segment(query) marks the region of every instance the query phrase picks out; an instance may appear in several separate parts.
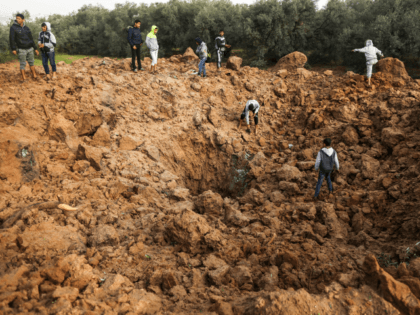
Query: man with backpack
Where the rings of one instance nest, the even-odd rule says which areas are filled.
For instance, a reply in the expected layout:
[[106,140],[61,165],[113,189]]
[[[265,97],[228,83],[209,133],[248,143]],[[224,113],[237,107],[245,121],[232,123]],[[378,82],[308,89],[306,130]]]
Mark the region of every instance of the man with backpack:
[[134,27],[129,27],[128,30],[128,34],[127,39],[131,47],[132,59],[132,70],[137,73],[136,63],[135,65],[136,57],[137,56],[138,69],[143,70],[144,70],[141,66],[141,61],[140,56],[141,46],[143,42],[141,33],[140,28],[141,23],[139,20],[135,20],[134,25]]
[[215,41],[216,41],[215,45],[217,57],[217,68],[220,69],[223,56],[225,56],[230,53],[230,50],[231,46],[226,44],[226,41],[224,36],[224,32],[225,31],[221,30],[218,37],[217,36]]
[[317,199],[320,192],[324,177],[326,177],[330,194],[332,197],[333,189],[332,182],[330,177],[335,165],[336,170],[339,171],[339,163],[336,151],[331,147],[331,141],[330,137],[323,140],[324,146],[318,153],[316,160],[315,166],[315,170],[318,171],[319,169],[319,175],[314,198]]

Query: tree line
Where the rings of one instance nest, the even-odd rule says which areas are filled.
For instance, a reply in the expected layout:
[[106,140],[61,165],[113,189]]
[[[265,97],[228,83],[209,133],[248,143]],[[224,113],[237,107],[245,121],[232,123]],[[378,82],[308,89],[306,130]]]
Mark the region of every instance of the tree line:
[[[294,51],[300,51],[308,55],[310,64],[317,63],[343,65],[356,72],[363,73],[365,66],[364,55],[351,53],[351,49],[363,47],[366,39],[372,39],[375,46],[382,50],[386,56],[391,56],[407,62],[412,66],[419,67],[420,23],[420,2],[416,0],[330,0],[324,8],[317,10],[317,0],[260,0],[251,5],[234,4],[228,0],[193,0],[187,1],[171,0],[166,3],[156,3],[151,5],[130,3],[117,4],[112,11],[99,6],[87,5],[72,14],[64,15],[55,14],[45,18],[28,19],[30,12],[24,11],[26,22],[36,37],[42,22],[46,20],[50,22],[57,41],[57,51],[63,53],[106,56],[113,57],[128,57],[130,53],[124,29],[138,19],[142,22],[141,27],[144,39],[153,24],[159,27],[158,37],[160,48],[159,56],[170,56],[178,51],[182,52],[188,47],[195,47],[194,37],[200,36],[210,48],[214,47],[214,40],[220,30],[224,29],[227,42],[235,49],[240,49],[253,66],[264,66]],[[14,19],[12,18],[9,24],[0,26],[0,51],[4,53],[9,50],[8,40],[9,28]]]

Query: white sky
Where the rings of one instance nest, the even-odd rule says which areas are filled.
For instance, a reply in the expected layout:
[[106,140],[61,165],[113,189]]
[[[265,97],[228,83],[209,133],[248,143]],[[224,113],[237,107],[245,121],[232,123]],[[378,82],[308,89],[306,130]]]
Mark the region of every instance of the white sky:
[[[116,3],[125,3],[125,0],[48,0],[0,0],[0,23],[4,23],[9,21],[14,13],[21,10],[28,10],[32,17],[38,17],[47,16],[53,14],[61,14],[66,15],[72,12],[75,12],[84,5],[91,4],[95,5],[100,4],[104,7],[111,10]],[[252,4],[256,0],[231,0],[234,4],[238,3]],[[144,3],[167,2],[167,0],[143,0]],[[327,0],[319,0],[318,7],[321,8],[329,1]],[[132,0],[131,2],[140,3]]]

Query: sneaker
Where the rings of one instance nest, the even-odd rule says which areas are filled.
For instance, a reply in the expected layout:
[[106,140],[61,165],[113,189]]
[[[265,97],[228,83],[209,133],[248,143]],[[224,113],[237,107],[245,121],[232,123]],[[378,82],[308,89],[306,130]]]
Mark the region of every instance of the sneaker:
[[198,72],[197,75],[200,76],[202,75]]
[[136,67],[135,69],[132,70],[136,73],[137,71]]
[[142,71],[145,71],[145,69],[143,68],[139,69]]
[[208,75],[203,75],[203,78],[206,78],[207,76]]

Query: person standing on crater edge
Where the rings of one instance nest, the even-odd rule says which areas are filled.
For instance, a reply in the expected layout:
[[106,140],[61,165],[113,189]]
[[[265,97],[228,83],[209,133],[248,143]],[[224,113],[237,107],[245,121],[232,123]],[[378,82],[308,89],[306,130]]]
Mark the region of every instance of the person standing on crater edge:
[[39,54],[30,29],[25,25],[24,15],[20,14],[16,14],[16,19],[10,29],[9,41],[11,49],[14,55],[18,55],[19,60],[20,64],[20,69],[22,77],[22,81],[26,81],[25,72],[26,62],[28,62],[34,79],[37,79],[37,77],[34,65],[34,50],[38,57]]
[[141,65],[141,56],[140,52],[141,50],[141,46],[143,42],[141,33],[140,29],[141,23],[139,20],[135,20],[134,25],[134,27],[130,27],[128,31],[128,34],[127,39],[131,47],[132,57],[132,70],[137,73],[136,62],[135,64],[136,58],[137,55],[138,70],[144,70]]
[[373,65],[374,65],[378,62],[377,57],[378,53],[381,57],[385,57],[384,56],[381,51],[374,46],[372,40],[368,40],[366,41],[366,45],[364,48],[351,50],[353,51],[351,52],[360,52],[365,53],[367,69],[368,84],[371,85],[371,81],[372,71]]
[[222,59],[226,51],[226,48],[230,48],[231,46],[226,44],[226,41],[224,36],[224,32],[222,29],[219,33],[220,36],[216,37],[215,42],[216,40],[215,49],[216,47],[217,59],[217,66],[218,70],[220,70],[222,61]]
[[205,42],[203,41],[198,37],[195,40],[197,45],[198,45],[196,52],[198,54],[199,60],[200,58],[199,67],[198,76],[201,76],[201,72],[203,75],[203,77],[206,77],[206,70],[205,65],[207,58],[207,47]]
[[39,34],[38,39],[38,44],[40,48],[42,57],[42,61],[45,72],[48,78],[49,72],[48,60],[49,60],[52,68],[52,79],[56,79],[56,72],[55,53],[54,48],[56,45],[56,41],[55,37],[51,31],[51,26],[49,22],[45,22],[41,24],[42,30]]
[[150,71],[154,70],[153,73],[157,73],[156,64],[157,64],[159,47],[157,39],[156,34],[158,31],[158,27],[154,25],[153,25],[151,29],[151,32],[147,35],[146,40],[146,46],[149,48],[151,57],[152,58],[151,69]]

